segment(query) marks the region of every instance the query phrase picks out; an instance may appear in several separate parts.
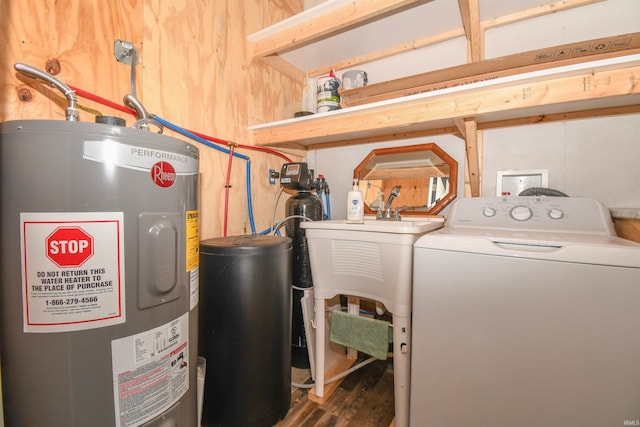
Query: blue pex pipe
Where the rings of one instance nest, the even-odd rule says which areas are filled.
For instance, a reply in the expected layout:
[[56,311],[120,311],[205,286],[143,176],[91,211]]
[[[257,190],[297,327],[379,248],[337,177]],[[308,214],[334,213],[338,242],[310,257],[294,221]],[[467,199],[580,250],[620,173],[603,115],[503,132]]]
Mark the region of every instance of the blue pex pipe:
[[326,205],[327,217],[328,220],[331,220],[331,215],[330,198],[329,193],[325,193],[325,198],[326,202],[325,205]]
[[[211,148],[213,148],[226,154],[230,154],[232,151],[219,146],[205,139],[200,137],[185,129],[163,119],[156,115],[151,114],[152,118],[164,126],[180,134],[196,141]],[[247,162],[246,167],[246,182],[247,194],[248,212],[252,234],[256,234],[255,226],[252,208],[251,188],[250,179],[251,175],[250,158],[247,156],[233,151],[232,156],[245,160]]]
[[251,162],[247,156],[246,169],[246,176],[247,198],[248,211],[249,217],[251,230],[253,235],[257,234],[256,233],[254,218],[252,207],[251,188]]
[[[163,119],[156,115],[152,114],[151,113],[151,117],[156,120],[164,126],[174,131],[194,140],[224,153],[229,154],[231,150],[229,150],[200,137],[185,129]],[[244,160],[249,161],[249,157],[245,155],[238,153],[234,151],[232,156],[240,158]]]

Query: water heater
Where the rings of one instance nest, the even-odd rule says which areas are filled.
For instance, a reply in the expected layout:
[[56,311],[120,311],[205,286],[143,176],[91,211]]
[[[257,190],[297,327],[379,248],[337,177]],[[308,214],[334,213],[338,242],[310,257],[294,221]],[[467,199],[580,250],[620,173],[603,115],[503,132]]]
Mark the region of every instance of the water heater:
[[2,262],[0,290],[0,345],[5,425],[10,426],[124,427],[137,426],[197,426],[196,390],[199,238],[198,223],[198,148],[178,139],[138,129],[70,121],[26,120],[0,123]]

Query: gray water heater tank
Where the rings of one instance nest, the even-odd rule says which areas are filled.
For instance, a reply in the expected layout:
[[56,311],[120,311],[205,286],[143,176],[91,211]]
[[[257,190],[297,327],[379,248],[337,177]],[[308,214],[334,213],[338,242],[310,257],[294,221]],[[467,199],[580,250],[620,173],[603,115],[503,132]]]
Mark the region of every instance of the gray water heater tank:
[[197,426],[197,355],[199,234],[198,227],[198,149],[184,141],[155,133],[112,125],[44,120],[0,122],[2,264],[0,288],[0,347],[5,425],[24,427],[61,426],[70,427]]

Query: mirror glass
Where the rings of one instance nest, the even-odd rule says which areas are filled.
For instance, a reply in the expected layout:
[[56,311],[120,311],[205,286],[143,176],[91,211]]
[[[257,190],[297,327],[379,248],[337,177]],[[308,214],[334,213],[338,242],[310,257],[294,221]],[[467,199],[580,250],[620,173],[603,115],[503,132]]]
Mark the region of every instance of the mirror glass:
[[371,215],[398,210],[399,215],[435,215],[456,198],[457,188],[457,162],[433,142],[419,145],[386,148],[372,150],[369,154],[354,170],[354,178],[359,179],[359,187],[363,194],[365,205],[365,214]]

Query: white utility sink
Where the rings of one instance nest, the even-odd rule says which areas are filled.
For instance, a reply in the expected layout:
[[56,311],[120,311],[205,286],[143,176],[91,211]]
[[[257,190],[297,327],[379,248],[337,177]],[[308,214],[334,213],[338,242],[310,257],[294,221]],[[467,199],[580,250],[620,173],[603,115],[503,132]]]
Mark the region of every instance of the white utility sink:
[[444,219],[440,217],[428,218],[418,217],[414,219],[404,219],[397,221],[365,219],[363,223],[349,223],[345,220],[336,220],[309,222],[302,222],[301,226],[306,229],[331,230],[346,230],[364,232],[395,233],[402,234],[421,234],[443,227]]
[[390,221],[367,219],[362,224],[348,223],[344,220],[300,222],[307,238],[313,284],[316,335],[315,370],[315,394],[320,397],[324,395],[324,373],[325,351],[323,343],[325,338],[325,300],[341,294],[361,297],[381,302],[393,316],[394,388],[396,425],[408,426],[410,367],[413,245],[417,239],[426,233],[444,227],[443,217],[421,218],[409,216],[410,220]]
[[411,310],[411,284],[413,244],[421,235],[443,227],[444,221],[442,217],[427,218],[423,217],[410,220],[392,221],[365,219],[364,223],[349,223],[344,220],[314,221],[300,222],[307,239],[315,294],[327,298],[340,294],[348,294],[368,298],[382,302],[388,310],[395,314],[401,312],[408,316]]

